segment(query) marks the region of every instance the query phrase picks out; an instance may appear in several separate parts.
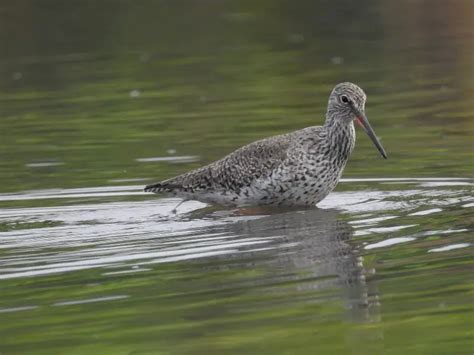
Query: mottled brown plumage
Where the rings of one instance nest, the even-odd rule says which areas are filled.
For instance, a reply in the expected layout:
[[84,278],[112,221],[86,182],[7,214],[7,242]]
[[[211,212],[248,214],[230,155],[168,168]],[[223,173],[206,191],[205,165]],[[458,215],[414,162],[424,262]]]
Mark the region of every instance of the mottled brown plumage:
[[353,121],[357,119],[386,159],[386,154],[372,130],[365,116],[365,93],[356,85],[349,83],[341,83],[334,88],[329,99],[325,125],[305,128],[297,131],[260,140],[240,148],[222,159],[200,168],[164,181],[146,186],[145,191],[160,193],[169,193],[184,198],[219,204],[244,206],[249,205],[314,205],[323,199],[336,185],[355,145],[355,133]]

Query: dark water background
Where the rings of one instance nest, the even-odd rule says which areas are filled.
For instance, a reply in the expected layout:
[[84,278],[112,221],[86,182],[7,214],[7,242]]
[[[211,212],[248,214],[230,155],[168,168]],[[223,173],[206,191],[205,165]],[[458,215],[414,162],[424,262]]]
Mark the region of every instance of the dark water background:
[[[0,354],[471,354],[474,350],[472,230],[473,226],[474,40],[474,2],[462,1],[55,1],[0,1]],[[315,210],[225,210],[195,202],[184,203],[176,216],[170,212],[178,200],[141,193],[142,186],[202,165],[256,139],[322,123],[330,89],[340,81],[354,81],[368,93],[367,113],[390,158],[384,162],[364,134],[359,134],[355,152],[337,189]]]

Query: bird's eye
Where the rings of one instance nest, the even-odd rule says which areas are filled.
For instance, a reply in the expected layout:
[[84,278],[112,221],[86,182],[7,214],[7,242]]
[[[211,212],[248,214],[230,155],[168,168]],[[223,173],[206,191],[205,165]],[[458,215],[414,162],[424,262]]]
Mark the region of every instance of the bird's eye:
[[341,97],[341,101],[344,103],[348,103],[350,102],[349,98],[345,95],[342,95]]

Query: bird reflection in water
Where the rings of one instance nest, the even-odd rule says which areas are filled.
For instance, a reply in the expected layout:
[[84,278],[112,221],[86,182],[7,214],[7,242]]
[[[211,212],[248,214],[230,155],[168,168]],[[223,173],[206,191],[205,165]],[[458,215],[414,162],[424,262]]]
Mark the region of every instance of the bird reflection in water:
[[213,215],[222,218],[222,214],[246,216],[226,226],[225,234],[230,234],[245,238],[252,238],[258,240],[272,240],[263,246],[259,244],[241,248],[239,253],[217,257],[222,261],[227,258],[227,262],[212,263],[213,267],[221,268],[261,268],[265,270],[264,277],[254,281],[259,285],[261,290],[273,292],[284,292],[277,286],[294,287],[294,291],[305,295],[304,301],[311,302],[340,296],[348,310],[347,315],[354,321],[376,321],[378,317],[377,312],[378,298],[373,278],[374,270],[364,267],[363,258],[359,254],[356,244],[352,240],[354,229],[344,220],[344,216],[335,210],[310,209],[293,211],[262,207],[258,208],[214,212]]

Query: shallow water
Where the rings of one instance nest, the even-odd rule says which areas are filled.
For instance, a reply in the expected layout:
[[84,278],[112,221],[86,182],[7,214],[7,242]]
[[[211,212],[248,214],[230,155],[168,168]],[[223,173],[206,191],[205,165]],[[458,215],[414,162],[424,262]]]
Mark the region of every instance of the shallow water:
[[[464,354],[473,352],[472,261],[474,108],[472,1],[455,1],[447,8],[443,1],[384,2],[230,2],[222,1],[78,2],[73,9],[59,2],[1,2],[0,8],[0,103],[0,354],[223,354],[313,354]],[[258,208],[226,209],[191,201],[181,204],[176,215],[171,212],[179,200],[142,193],[143,185],[197,167],[255,139],[321,123],[330,89],[343,79],[358,83],[368,93],[367,114],[390,156],[385,162],[362,132],[339,187],[316,208],[303,210]]]

